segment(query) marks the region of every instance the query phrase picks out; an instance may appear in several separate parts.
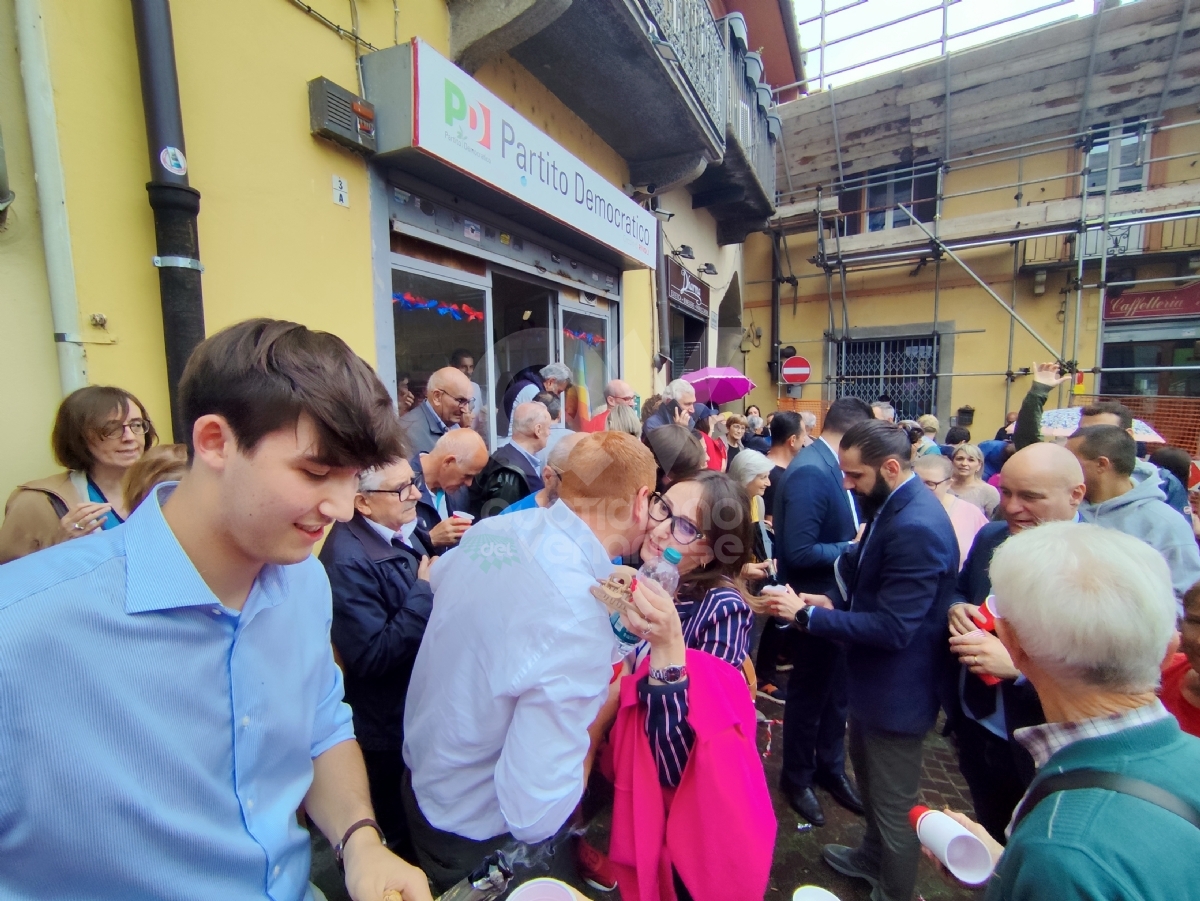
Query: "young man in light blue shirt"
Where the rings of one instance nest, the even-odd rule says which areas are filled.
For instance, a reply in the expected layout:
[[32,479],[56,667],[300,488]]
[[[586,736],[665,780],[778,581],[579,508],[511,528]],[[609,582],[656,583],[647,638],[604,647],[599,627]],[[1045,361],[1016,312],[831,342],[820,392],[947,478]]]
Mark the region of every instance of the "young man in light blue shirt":
[[328,580],[310,551],[333,521],[351,518],[358,470],[402,457],[400,430],[390,399],[370,368],[338,338],[283,321],[255,320],[237,324],[205,341],[193,354],[179,386],[179,401],[194,455],[190,470],[177,485],[159,485],[122,527],[56,546],[0,568],[0,857],[0,898],[84,897],[98,899],[309,899],[309,834],[297,824],[300,807],[340,851],[351,898],[376,901],[393,888],[407,901],[430,898],[423,874],[386,850],[374,825],[365,772],[329,643],[331,604]]

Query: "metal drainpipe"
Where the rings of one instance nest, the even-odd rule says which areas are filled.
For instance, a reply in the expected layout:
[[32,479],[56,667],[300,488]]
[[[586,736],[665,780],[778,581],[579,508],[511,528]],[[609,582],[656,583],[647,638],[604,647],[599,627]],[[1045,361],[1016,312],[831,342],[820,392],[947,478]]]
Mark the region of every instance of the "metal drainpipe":
[[659,363],[666,361],[671,367],[668,371],[673,378],[674,376],[670,352],[670,328],[668,286],[668,278],[666,270],[665,245],[663,224],[660,220],[657,224],[657,263],[656,274],[659,322]]
[[780,351],[781,345],[780,330],[781,274],[780,251],[780,243],[783,239],[779,231],[772,231],[772,281],[770,326],[771,330],[771,360],[769,367],[773,381],[782,386],[780,375]]
[[15,193],[10,190],[2,130],[0,130],[0,228],[4,228],[7,217],[7,210],[15,198]]
[[175,441],[190,443],[191,435],[186,435],[176,392],[189,355],[205,336],[197,225],[201,194],[189,185],[178,86],[169,0],[131,0],[146,124],[151,181],[146,185],[154,218],[161,301],[172,424]]
[[57,122],[44,27],[38,0],[15,0],[16,28],[34,168],[56,350],[62,392],[64,396],[88,384],[85,358],[80,335],[79,313],[61,157],[58,142]]

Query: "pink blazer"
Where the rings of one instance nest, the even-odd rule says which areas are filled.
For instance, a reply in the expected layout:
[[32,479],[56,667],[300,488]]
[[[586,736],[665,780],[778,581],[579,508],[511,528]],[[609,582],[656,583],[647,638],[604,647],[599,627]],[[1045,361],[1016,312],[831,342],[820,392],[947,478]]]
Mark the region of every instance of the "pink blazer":
[[646,709],[637,702],[637,682],[648,673],[648,659],[622,685],[619,711],[611,735],[615,789],[610,856],[624,901],[676,901],[671,869],[673,864],[695,901],[761,901],[767,889],[777,825],[757,744],[755,710],[741,671],[706,653],[688,649],[686,661],[689,675],[689,723],[697,736],[680,784],[674,790],[662,787],[645,730]]

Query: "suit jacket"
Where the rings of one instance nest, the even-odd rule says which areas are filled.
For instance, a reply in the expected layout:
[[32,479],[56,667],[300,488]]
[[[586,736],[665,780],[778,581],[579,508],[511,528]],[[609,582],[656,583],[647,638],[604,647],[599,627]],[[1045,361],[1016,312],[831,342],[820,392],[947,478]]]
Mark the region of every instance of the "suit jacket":
[[469,490],[471,512],[478,518],[485,518],[500,513],[510,505],[539,490],[545,485],[540,474],[521,450],[514,443],[508,443],[492,454],[484,468],[475,478]]
[[[953,604],[963,602],[979,606],[991,594],[990,565],[994,552],[1010,535],[1006,522],[995,522],[987,525],[977,534],[958,578]],[[1041,704],[1031,683],[1025,681],[1003,680],[1000,684],[989,690],[1000,692],[1003,698],[1005,727],[1020,772],[1027,783],[1032,779],[1034,771],[1033,761],[1023,746],[1012,737],[1016,729],[1044,723],[1045,719]],[[955,655],[947,653],[947,679],[944,704],[951,730],[963,715],[959,684],[960,672],[963,668]],[[977,682],[986,689],[978,676],[966,671],[964,679]]]
[[798,592],[827,594],[835,590],[834,562],[849,546],[857,531],[850,499],[843,485],[843,478],[837,457],[824,442],[819,440],[804,449],[792,460],[775,492],[773,516],[775,551],[780,577]]
[[959,566],[959,548],[949,517],[939,500],[915,476],[894,491],[861,540],[838,561],[838,574],[846,592],[838,594],[847,609],[813,609],[808,630],[818,636],[848,643],[849,714],[868,728],[913,735],[925,734],[936,723],[946,643],[948,609],[953,598]]
[[355,733],[361,746],[368,750],[401,750],[403,746],[403,722],[404,704],[412,669],[432,607],[433,593],[428,581],[416,578],[421,555],[427,553],[427,536],[413,533],[414,549],[396,547],[385,540],[358,511],[349,522],[334,525],[318,556],[328,575],[332,592],[332,640],[342,659],[345,699],[352,709]]
[[458,428],[457,424],[447,427],[426,400],[400,417],[400,424],[412,454],[425,453],[432,451],[438,439],[452,428]]

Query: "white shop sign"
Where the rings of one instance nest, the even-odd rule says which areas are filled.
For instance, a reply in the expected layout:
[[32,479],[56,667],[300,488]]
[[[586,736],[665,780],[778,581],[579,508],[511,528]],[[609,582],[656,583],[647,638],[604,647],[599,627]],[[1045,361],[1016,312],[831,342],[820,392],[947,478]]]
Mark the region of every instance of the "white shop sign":
[[413,40],[414,88],[413,146],[441,160],[628,257],[655,269],[656,219],[649,213],[515,112],[425,42]]

